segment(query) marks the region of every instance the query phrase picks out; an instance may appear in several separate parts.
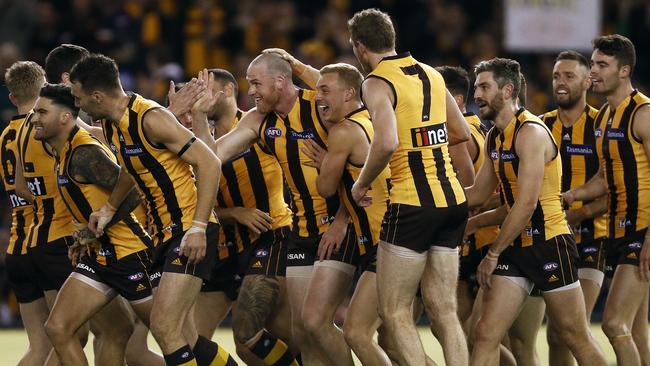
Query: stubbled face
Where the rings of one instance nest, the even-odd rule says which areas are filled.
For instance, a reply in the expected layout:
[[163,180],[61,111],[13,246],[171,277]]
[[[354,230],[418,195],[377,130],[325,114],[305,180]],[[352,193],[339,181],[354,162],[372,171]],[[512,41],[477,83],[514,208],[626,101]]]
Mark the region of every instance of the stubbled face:
[[265,114],[273,111],[276,107],[280,99],[280,92],[276,86],[276,79],[268,73],[267,67],[261,63],[256,63],[249,66],[246,77],[249,83],[248,95],[254,99],[255,105],[259,112]]
[[332,72],[321,75],[318,81],[316,88],[317,88],[316,101],[321,118],[326,121],[332,123],[336,123],[342,120],[345,116],[344,106],[346,99],[346,94],[349,93],[349,89],[346,89],[342,82],[340,82],[338,74]]
[[482,118],[488,120],[494,120],[498,114],[504,107],[503,89],[498,87],[498,85],[491,72],[486,71],[478,74],[475,83],[474,99],[476,104],[479,108],[479,113]]
[[609,56],[596,49],[592,54],[591,61],[590,77],[592,84],[592,90],[597,93],[606,94],[610,94],[620,86],[621,82],[620,78],[621,74],[621,69],[618,60],[613,56]]
[[34,113],[31,119],[31,122],[34,127],[34,139],[47,141],[52,138],[58,135],[62,121],[66,112],[65,108],[55,104],[48,98],[39,97],[34,108]]
[[359,47],[359,44],[354,42],[350,37],[349,42],[352,47],[354,53],[361,66],[364,71],[364,72],[368,73],[372,72],[372,67],[367,56],[367,54],[365,51],[365,47]]
[[588,76],[588,70],[576,60],[560,60],[555,63],[553,71],[553,94],[555,102],[560,108],[567,109],[576,105],[585,94],[590,84]]
[[71,92],[75,99],[75,105],[88,114],[94,120],[99,120],[104,119],[108,117],[108,113],[104,109],[101,104],[98,100],[92,93],[88,93],[84,90],[79,82],[73,82],[71,85]]

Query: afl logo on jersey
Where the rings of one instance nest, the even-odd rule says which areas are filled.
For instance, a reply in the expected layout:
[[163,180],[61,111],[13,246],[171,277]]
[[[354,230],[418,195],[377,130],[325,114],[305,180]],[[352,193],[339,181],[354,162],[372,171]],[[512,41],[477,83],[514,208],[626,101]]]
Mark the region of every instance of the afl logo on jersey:
[[599,128],[594,131],[594,135],[597,139],[598,138],[602,137],[602,129]]
[[270,138],[274,138],[281,137],[282,135],[282,130],[278,128],[274,127],[270,127],[265,130],[265,135]]
[[499,154],[497,150],[495,149],[490,152],[490,158],[493,160],[497,160],[499,158]]

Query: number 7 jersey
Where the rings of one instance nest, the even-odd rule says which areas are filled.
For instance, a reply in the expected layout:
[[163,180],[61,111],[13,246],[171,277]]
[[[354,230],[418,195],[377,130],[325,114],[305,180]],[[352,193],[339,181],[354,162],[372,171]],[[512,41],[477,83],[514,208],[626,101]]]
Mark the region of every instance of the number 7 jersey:
[[448,150],[448,136],[446,122],[446,88],[442,76],[431,67],[415,60],[408,52],[383,58],[375,69],[366,78],[377,78],[384,81],[391,87],[394,98],[393,108],[396,116],[399,145],[390,160],[391,179],[390,202],[416,206],[424,206],[442,208],[456,206],[466,201],[463,189],[452,166]]

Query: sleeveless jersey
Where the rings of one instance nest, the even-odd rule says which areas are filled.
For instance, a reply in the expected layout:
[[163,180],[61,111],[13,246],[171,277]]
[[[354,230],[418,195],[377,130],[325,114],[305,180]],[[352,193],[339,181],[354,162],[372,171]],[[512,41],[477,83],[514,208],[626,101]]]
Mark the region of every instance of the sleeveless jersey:
[[392,187],[390,193],[391,203],[398,203],[416,206],[433,206],[441,208],[458,205],[466,201],[463,189],[454,171],[448,151],[448,136],[446,122],[446,90],[444,81],[441,75],[431,67],[416,60],[408,53],[383,58],[367,78],[377,78],[383,80],[391,87],[393,94],[399,144],[390,160],[391,180]]
[[513,245],[517,247],[525,247],[543,243],[559,235],[571,233],[565,218],[565,214],[562,208],[560,199],[562,170],[561,158],[557,152],[557,145],[551,132],[540,119],[522,107],[502,132],[494,126],[488,134],[488,149],[500,187],[508,209],[512,208],[518,196],[518,172],[519,158],[515,149],[515,142],[518,131],[525,123],[532,123],[540,125],[546,130],[556,147],[556,156],[549,162],[545,164],[543,181],[536,208],[530,220],[521,234],[514,240]]
[[642,142],[633,132],[633,122],[635,114],[640,107],[650,104],[650,98],[635,90],[621,104],[614,109],[607,103],[602,107],[596,119],[596,128],[595,132],[597,152],[602,166],[609,189],[609,233],[611,240],[629,236],[648,227],[650,222],[650,167]]

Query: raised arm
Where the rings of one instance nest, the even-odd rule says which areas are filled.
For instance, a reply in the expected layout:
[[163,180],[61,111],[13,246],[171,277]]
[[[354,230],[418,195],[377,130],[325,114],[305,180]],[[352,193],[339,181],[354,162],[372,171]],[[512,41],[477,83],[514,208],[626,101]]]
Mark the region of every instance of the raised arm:
[[270,48],[262,51],[262,53],[273,53],[277,54],[285,60],[290,64],[292,69],[293,75],[303,81],[307,85],[309,89],[315,90],[320,74],[319,70],[309,65],[303,63],[284,50],[279,48]]
[[220,160],[227,161],[249,149],[259,138],[259,130],[264,119],[265,115],[258,112],[254,107],[243,116],[234,128],[215,142],[213,150]]

